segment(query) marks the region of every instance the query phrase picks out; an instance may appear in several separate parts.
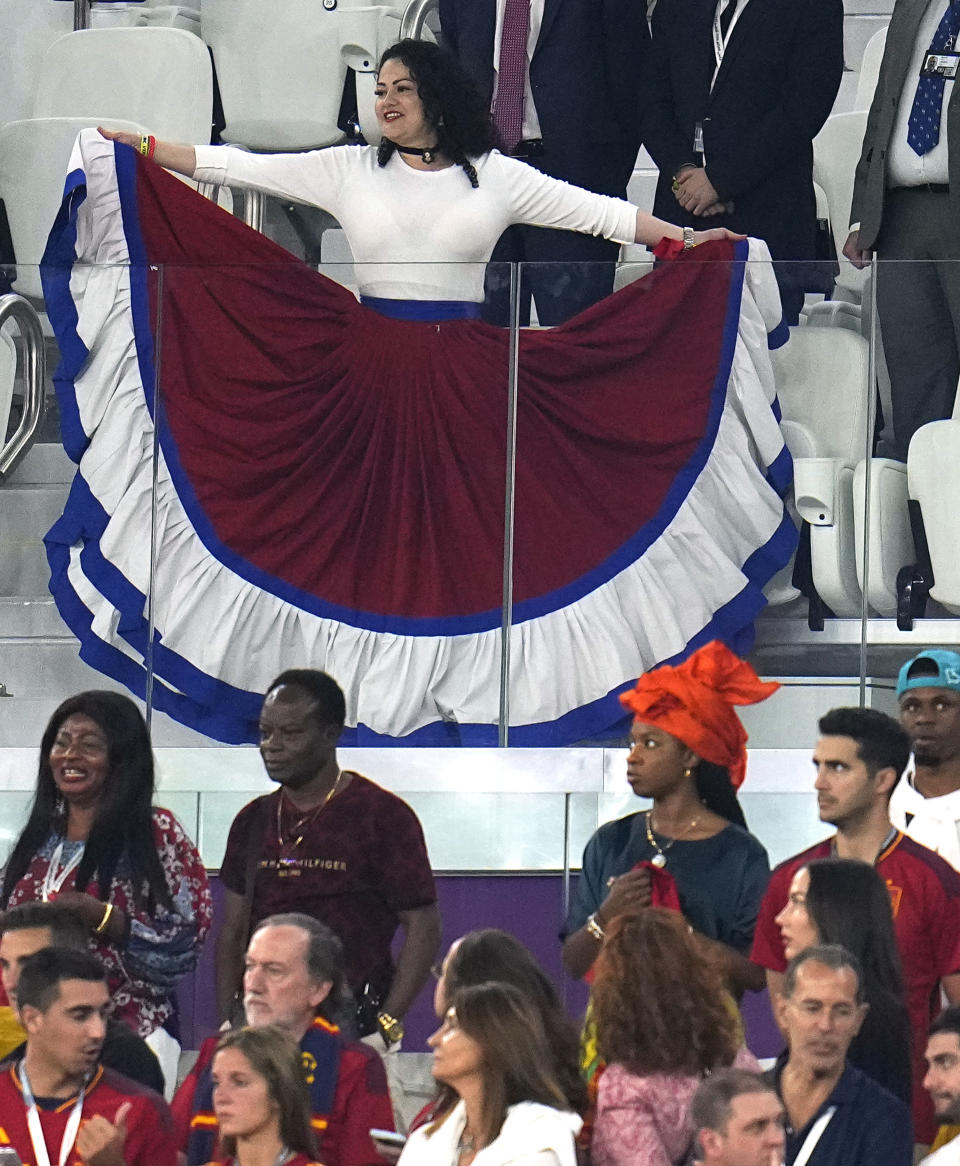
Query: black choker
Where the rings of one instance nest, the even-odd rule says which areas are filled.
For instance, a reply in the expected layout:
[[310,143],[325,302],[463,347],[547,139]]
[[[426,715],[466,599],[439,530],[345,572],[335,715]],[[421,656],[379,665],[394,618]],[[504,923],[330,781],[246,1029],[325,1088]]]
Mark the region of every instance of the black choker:
[[391,142],[395,149],[404,154],[416,156],[420,157],[425,163],[430,164],[436,161],[437,151],[437,147],[417,148],[405,147],[393,142]]

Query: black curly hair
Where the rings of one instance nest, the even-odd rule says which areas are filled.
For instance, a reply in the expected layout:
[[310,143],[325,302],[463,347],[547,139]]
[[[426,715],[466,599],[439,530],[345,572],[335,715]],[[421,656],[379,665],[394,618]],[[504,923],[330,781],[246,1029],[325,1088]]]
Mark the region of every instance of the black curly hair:
[[[438,150],[463,169],[475,189],[479,184],[476,170],[470,159],[483,155],[497,146],[496,134],[483,99],[472,80],[455,57],[433,42],[405,39],[387,48],[380,59],[379,69],[389,60],[399,60],[409,71],[416,84],[426,119],[436,130]],[[397,148],[389,139],[383,138],[378,149],[378,165],[385,166]]]

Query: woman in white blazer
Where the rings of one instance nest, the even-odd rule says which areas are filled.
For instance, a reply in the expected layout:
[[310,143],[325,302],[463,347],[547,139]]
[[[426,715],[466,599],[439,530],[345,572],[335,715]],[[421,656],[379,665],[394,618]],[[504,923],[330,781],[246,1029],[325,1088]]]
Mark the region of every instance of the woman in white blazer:
[[553,1061],[539,1014],[516,988],[496,981],[459,989],[445,1014],[442,1025],[429,1042],[434,1051],[433,1075],[441,1086],[441,1096],[431,1122],[413,1132],[400,1158],[400,1166],[529,1166],[576,1166],[575,1137],[582,1125],[580,1116],[568,1109],[565,1095],[552,1070]]

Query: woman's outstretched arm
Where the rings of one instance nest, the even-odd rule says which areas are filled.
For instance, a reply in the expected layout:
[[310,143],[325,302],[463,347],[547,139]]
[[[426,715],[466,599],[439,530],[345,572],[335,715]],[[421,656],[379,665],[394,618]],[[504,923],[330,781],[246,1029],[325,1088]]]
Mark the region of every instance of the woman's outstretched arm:
[[[638,209],[636,217],[636,227],[635,242],[646,245],[652,248],[664,238],[684,241],[683,228]],[[747,237],[735,233],[725,228],[713,228],[693,232],[693,246],[704,242],[723,239],[741,239]]]
[[[166,169],[174,171],[188,177],[192,177],[196,168],[196,155],[194,146],[157,140],[151,160]],[[141,135],[128,131],[112,131],[98,126],[98,132],[106,139],[119,142],[140,150]]]

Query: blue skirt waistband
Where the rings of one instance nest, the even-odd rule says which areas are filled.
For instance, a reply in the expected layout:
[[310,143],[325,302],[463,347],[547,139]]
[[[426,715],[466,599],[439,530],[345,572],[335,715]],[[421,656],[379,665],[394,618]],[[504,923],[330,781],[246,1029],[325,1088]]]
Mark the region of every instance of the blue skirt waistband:
[[360,302],[382,315],[396,319],[414,321],[439,321],[461,319],[475,319],[480,317],[481,304],[470,301],[438,301],[383,298],[360,295]]

